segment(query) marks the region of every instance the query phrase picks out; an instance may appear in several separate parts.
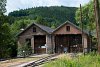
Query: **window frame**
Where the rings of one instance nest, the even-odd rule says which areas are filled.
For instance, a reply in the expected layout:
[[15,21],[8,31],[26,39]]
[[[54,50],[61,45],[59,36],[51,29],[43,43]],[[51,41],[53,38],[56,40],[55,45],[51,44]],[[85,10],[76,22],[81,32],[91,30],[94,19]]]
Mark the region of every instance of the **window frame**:
[[66,26],[66,31],[69,32],[70,32],[70,26]]
[[36,27],[33,27],[33,30],[31,31],[36,32]]

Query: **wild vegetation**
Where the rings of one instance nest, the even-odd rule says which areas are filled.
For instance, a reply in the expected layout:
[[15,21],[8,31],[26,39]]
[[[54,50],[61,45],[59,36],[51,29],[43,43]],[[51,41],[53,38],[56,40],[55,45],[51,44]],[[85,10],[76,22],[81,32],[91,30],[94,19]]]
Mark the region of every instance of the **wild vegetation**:
[[17,45],[16,47],[15,42],[16,44],[15,39],[12,35],[10,26],[9,21],[10,23],[8,16],[6,16],[2,13],[5,13],[6,9],[5,8],[6,0],[0,0],[0,59],[5,58],[17,56],[16,55],[17,50],[16,52]]
[[20,20],[27,20],[25,19],[29,20],[27,19],[32,20],[36,20],[36,22],[47,26],[52,27],[52,25],[56,27],[60,24],[66,21],[67,20],[71,21],[71,22],[75,23],[75,13],[77,9],[76,7],[72,7],[58,6],[53,6],[49,7],[36,7],[27,9],[23,9],[22,11],[22,9],[18,11],[14,11],[10,13],[9,14],[10,17],[14,17],[16,21],[17,19],[17,21]]
[[[100,55],[96,55],[95,53],[90,53],[90,54],[83,56],[85,55],[81,55],[79,56],[73,57],[69,59],[66,55],[63,57],[54,61],[52,61],[43,65],[43,67],[99,67],[100,65]],[[95,55],[94,56],[94,54],[95,54]]]
[[[88,29],[88,31],[92,32],[96,32],[96,28],[95,30],[96,26],[95,19],[94,6],[93,0],[91,0],[89,3],[84,6],[82,6],[82,19],[83,27],[85,30]],[[81,25],[80,18],[80,10],[79,8],[76,12],[76,17],[75,15],[76,20],[76,24],[77,22],[80,26]]]

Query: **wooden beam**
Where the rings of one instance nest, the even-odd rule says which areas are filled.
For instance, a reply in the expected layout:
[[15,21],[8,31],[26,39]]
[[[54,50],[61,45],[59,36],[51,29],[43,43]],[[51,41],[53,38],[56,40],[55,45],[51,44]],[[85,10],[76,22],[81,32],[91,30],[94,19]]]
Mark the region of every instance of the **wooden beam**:
[[82,16],[82,8],[80,3],[80,20],[81,24],[82,36],[82,44],[83,52],[85,55],[84,50],[84,42],[83,31],[83,27]]

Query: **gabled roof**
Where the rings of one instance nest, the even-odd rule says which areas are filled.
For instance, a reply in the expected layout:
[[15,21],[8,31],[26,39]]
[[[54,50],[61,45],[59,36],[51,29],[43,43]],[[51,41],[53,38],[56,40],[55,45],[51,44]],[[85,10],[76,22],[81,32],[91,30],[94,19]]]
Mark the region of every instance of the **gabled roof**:
[[[74,24],[69,21],[66,21],[66,22],[62,24],[53,31],[53,33],[58,30],[66,24],[69,24],[73,26],[77,29],[81,31],[83,30],[80,29],[82,28],[80,28]],[[87,33],[88,35],[88,32],[84,30],[83,31],[86,35]]]
[[17,35],[18,36],[24,32],[28,29],[33,25],[35,25],[40,28],[44,31],[48,33],[49,34],[51,34],[54,30],[52,28],[39,24],[38,24],[34,22],[31,24],[26,28]]
[[47,26],[42,25],[35,23],[33,23],[42,29],[43,30],[50,34],[54,31],[53,29]]
[[[44,31],[48,33],[49,34],[51,34],[58,30],[66,24],[69,24],[73,26],[77,29],[81,31],[82,31],[79,27],[69,21],[66,21],[66,22],[62,24],[54,30],[51,28],[40,24],[34,23],[31,24],[25,29],[16,36],[18,36],[24,32],[28,29],[33,25],[35,25],[42,29]],[[87,31],[83,30],[83,31],[85,34],[89,34]]]

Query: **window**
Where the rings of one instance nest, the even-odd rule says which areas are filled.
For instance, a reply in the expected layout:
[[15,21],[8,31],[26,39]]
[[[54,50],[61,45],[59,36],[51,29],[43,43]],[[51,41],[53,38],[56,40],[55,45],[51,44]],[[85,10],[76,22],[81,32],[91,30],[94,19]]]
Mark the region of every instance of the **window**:
[[66,26],[66,31],[70,31],[70,26]]
[[36,32],[36,27],[33,27],[33,32]]

